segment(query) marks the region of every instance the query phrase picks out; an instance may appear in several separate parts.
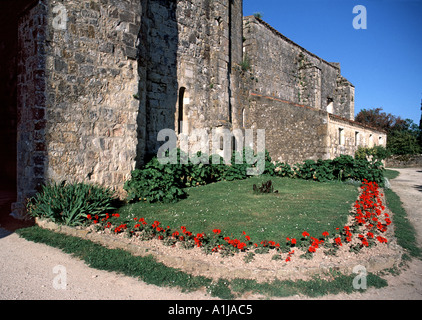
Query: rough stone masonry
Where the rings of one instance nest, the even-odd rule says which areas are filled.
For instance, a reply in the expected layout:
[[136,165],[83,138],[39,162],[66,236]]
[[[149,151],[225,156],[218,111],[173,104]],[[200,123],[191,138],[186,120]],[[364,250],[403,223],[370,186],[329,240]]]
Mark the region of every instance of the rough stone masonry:
[[332,158],[341,154],[353,154],[359,145],[386,145],[386,133],[354,123],[354,86],[341,75],[340,64],[327,62],[301,47],[257,17],[243,17],[242,0],[33,0],[21,0],[10,19],[16,19],[16,70],[17,158],[16,163],[17,201],[13,207],[15,217],[25,216],[25,199],[33,194],[47,181],[84,181],[110,186],[123,195],[122,187],[132,171],[155,154],[160,146],[156,135],[165,127],[186,134],[195,129],[266,129],[266,147],[273,159],[293,163],[307,159]]

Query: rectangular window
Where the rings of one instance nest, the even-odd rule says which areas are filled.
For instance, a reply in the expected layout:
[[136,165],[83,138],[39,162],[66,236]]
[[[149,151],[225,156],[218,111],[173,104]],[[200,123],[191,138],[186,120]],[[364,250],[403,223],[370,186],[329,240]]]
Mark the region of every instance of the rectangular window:
[[370,134],[369,139],[369,147],[373,147],[374,145],[373,136],[374,135]]
[[344,145],[345,143],[345,135],[344,130],[343,128],[339,128],[339,145]]
[[355,146],[359,146],[360,144],[360,132],[356,131],[355,134]]

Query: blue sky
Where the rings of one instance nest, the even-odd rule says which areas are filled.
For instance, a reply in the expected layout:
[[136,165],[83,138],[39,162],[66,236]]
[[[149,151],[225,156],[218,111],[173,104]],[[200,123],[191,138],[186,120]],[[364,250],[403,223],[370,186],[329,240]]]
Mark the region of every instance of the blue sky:
[[[244,16],[259,12],[263,14],[263,20],[293,41],[327,61],[341,63],[342,73],[356,88],[355,109],[356,114],[363,108],[370,109],[380,107],[386,112],[404,118],[410,118],[418,125],[421,117],[422,79],[422,0],[266,0],[244,0]],[[353,8],[357,5],[364,5],[367,11],[367,29],[356,30],[353,26],[353,20],[358,14],[353,14]]]

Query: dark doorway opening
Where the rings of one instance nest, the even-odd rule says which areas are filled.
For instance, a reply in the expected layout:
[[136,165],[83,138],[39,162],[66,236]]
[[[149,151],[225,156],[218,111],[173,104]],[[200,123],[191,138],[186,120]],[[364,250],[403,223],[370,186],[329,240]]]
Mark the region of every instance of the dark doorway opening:
[[0,157],[0,227],[12,231],[19,227],[23,226],[22,222],[15,219],[10,216],[12,203],[16,202],[17,194],[17,131],[18,113],[17,98],[18,90],[17,85],[18,81],[17,76],[18,72],[17,68],[18,46],[18,24],[19,14],[29,5],[34,1],[29,0],[2,0],[0,3],[0,145],[2,149],[2,153]]

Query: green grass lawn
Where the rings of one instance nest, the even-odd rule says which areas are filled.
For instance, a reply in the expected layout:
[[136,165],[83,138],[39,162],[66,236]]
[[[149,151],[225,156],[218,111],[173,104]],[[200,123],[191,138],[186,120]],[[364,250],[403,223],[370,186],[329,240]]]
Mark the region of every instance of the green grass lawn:
[[398,177],[401,174],[397,171],[392,169],[386,169],[384,173],[384,176],[390,180],[392,180]]
[[[358,198],[358,186],[339,182],[322,183],[310,181],[285,178],[260,176],[238,181],[226,181],[188,189],[188,198],[174,204],[160,204],[138,203],[128,205],[120,209],[121,219],[131,220],[135,217],[140,218],[145,218],[148,223],[158,220],[164,226],[169,226],[173,229],[177,229],[183,226],[194,233],[204,232],[210,234],[214,228],[222,229],[222,234],[226,236],[241,237],[244,230],[253,242],[259,243],[263,240],[271,240],[277,242],[285,241],[286,237],[300,238],[303,231],[319,237],[325,231],[333,233],[336,227],[341,227],[346,223],[348,215],[353,203]],[[280,193],[268,194],[257,194],[253,192],[253,184],[259,185],[269,179],[273,181],[274,188]]]

